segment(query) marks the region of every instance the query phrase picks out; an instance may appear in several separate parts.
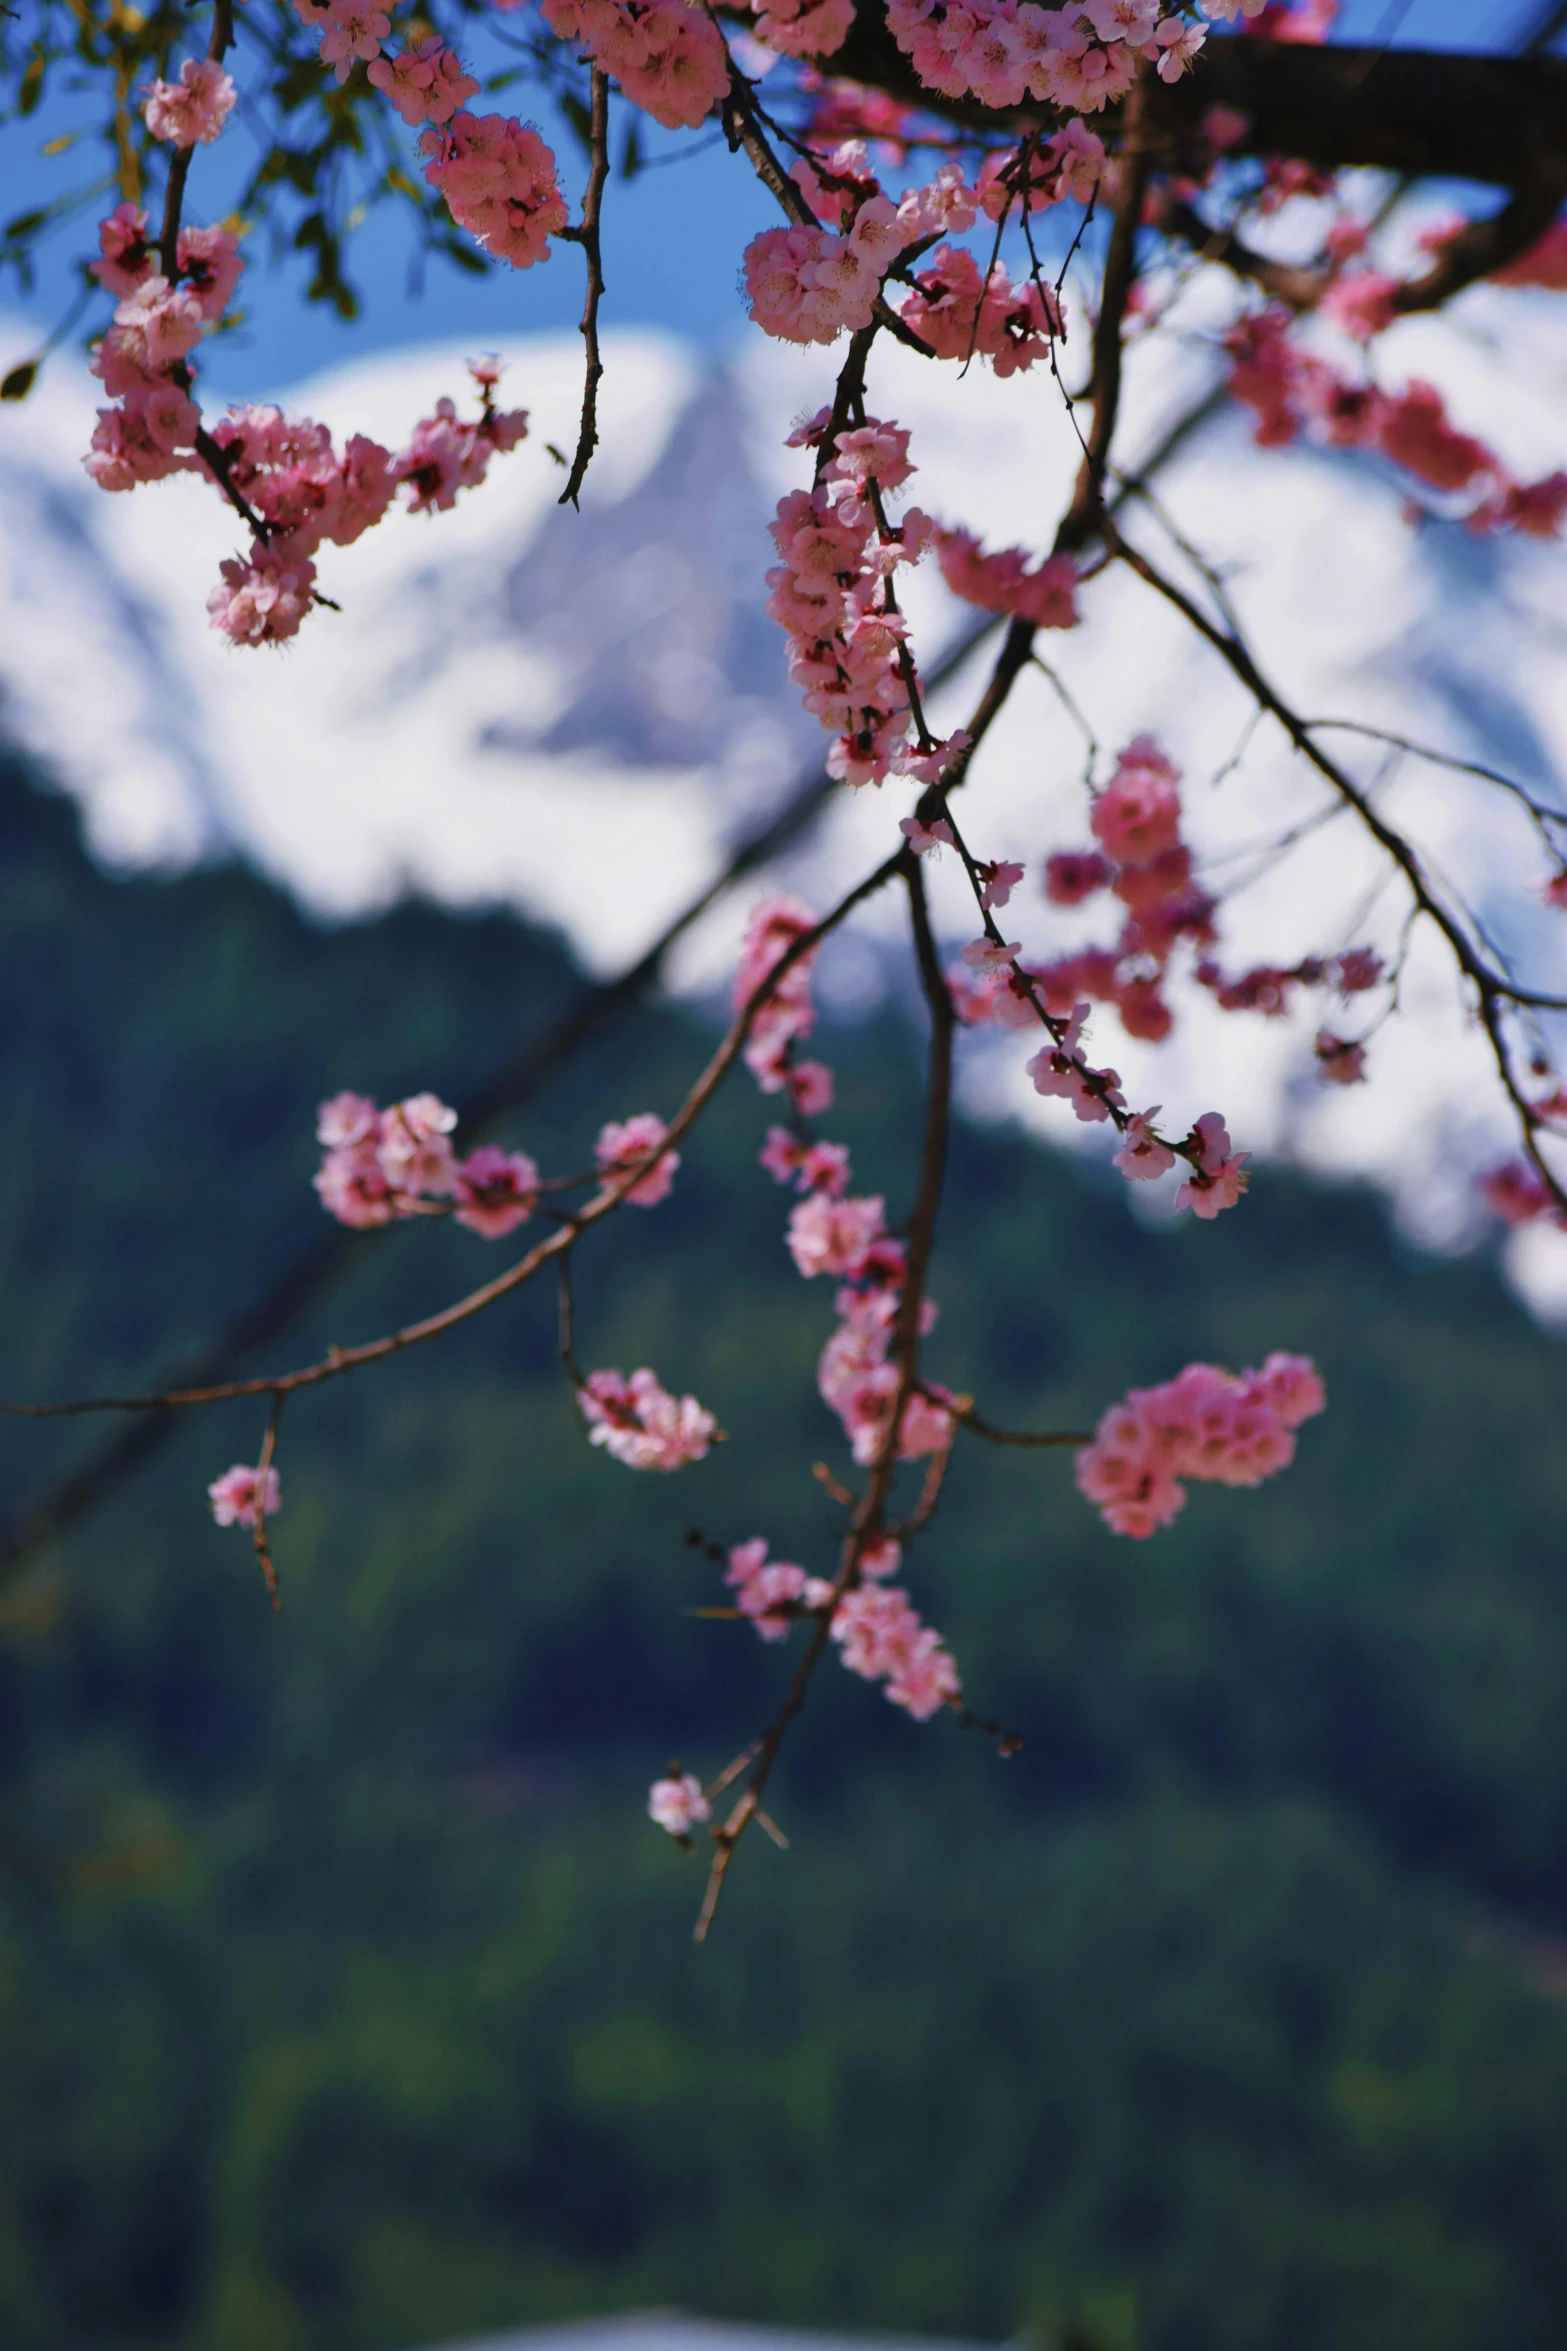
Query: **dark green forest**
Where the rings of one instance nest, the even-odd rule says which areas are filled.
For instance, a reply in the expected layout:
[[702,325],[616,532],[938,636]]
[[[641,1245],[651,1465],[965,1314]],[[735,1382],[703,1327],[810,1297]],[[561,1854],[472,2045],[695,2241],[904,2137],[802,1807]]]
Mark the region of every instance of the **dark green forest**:
[[[1011,1425],[1083,1426],[1130,1383],[1284,1346],[1319,1357],[1331,1398],[1289,1473],[1255,1495],[1198,1489],[1177,1529],[1145,1545],[1112,1539],[1071,1488],[1070,1456],[963,1452],[907,1581],[957,1651],[974,1705],[1024,1734],[1010,1763],[948,1716],[920,1728],[829,1664],[776,1783],[789,1852],[747,1842],[709,1945],[689,1941],[701,1871],[642,1817],[645,1786],[671,1755],[709,1771],[761,1723],[789,1664],[743,1628],[686,1613],[720,1596],[686,1529],[822,1564],[838,1519],[807,1465],[843,1455],[812,1378],[831,1299],[795,1277],[781,1242],[783,1198],[753,1164],[769,1109],[742,1081],[691,1141],[671,1200],[606,1228],[580,1267],[578,1348],[586,1362],[651,1365],[719,1411],[731,1442],[679,1479],[637,1478],[587,1446],[556,1363],[553,1298],[527,1291],[463,1333],[289,1408],[275,1546],[287,1606],[272,1617],[246,1539],[210,1523],[205,1482],[260,1443],[259,1406],[192,1419],[158,1462],[0,1586],[0,2344],[25,2351],[397,2351],[499,2326],[654,2303],[735,2316],[1165,2351],[1557,2351],[1567,2336],[1567,1391],[1562,1351],[1507,1298],[1487,1257],[1430,1263],[1399,1246],[1374,1199],[1265,1171],[1238,1215],[1165,1232],[1130,1218],[1121,1186],[1002,1134],[959,1131],[938,1261],[931,1371]],[[460,1096],[568,1003],[580,984],[554,944],[510,920],[403,907],[365,926],[320,930],[247,871],[110,880],[83,856],[70,809],[10,773],[0,788],[3,1392],[43,1398],[155,1380],[315,1234],[313,1105],[338,1087]],[[581,1166],[602,1117],[673,1105],[711,1036],[692,1015],[643,1007],[501,1132],[551,1167]],[[504,1262],[460,1231],[411,1226],[357,1246],[349,1275],[260,1369],[388,1328]],[[896,1213],[919,1096],[918,1038],[889,1018],[832,1036],[859,1178]],[[19,1507],[102,1438],[92,1425],[9,1423],[0,1434],[5,1508]]]

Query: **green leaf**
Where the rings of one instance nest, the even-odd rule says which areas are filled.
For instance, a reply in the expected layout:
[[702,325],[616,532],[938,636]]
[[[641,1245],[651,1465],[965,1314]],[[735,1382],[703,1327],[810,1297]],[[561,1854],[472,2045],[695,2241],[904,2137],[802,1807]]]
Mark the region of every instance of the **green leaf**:
[[26,398],[33,387],[39,372],[40,362],[34,359],[21,362],[10,370],[0,382],[0,400],[18,402]]

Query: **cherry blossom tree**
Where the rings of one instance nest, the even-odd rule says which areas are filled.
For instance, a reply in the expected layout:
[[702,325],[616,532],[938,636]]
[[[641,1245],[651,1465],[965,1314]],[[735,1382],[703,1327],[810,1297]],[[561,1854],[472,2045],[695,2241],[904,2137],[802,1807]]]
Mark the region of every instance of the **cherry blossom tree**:
[[[1359,767],[1260,665],[1220,577],[1186,541],[1150,552],[1151,482],[1196,419],[1178,410],[1132,474],[1123,448],[1122,373],[1131,344],[1195,331],[1182,307],[1194,281],[1227,289],[1198,319],[1220,381],[1265,449],[1307,440],[1356,453],[1403,484],[1410,526],[1559,540],[1567,470],[1529,479],[1507,461],[1505,422],[1465,415],[1439,383],[1390,378],[1378,350],[1396,320],[1440,308],[1478,280],[1567,292],[1567,69],[1547,56],[1551,16],[1523,61],[1335,48],[1326,0],[763,0],[753,10],[678,0],[438,0],[213,0],[195,53],[196,11],[40,0],[4,31],[23,111],[67,70],[96,93],[114,182],[84,279],[103,405],[83,464],[104,494],[154,496],[167,476],[191,473],[232,511],[239,543],[211,588],[209,615],[242,660],[269,660],[303,628],[331,627],[333,557],[401,506],[438,518],[519,448],[529,425],[485,360],[394,448],[268,408],[205,402],[201,360],[269,223],[317,253],[316,295],[346,302],[341,246],[356,205],[402,203],[429,249],[524,273],[564,242],[582,253],[584,391],[560,503],[585,495],[599,438],[604,206],[617,200],[613,125],[716,130],[780,215],[735,255],[757,332],[820,353],[820,401],[788,435],[799,466],[757,565],[803,704],[824,730],[823,774],[741,847],[722,887],[752,875],[835,792],[876,798],[883,854],[823,908],[774,893],[752,906],[725,1035],[680,1102],[656,1111],[608,1103],[591,1169],[544,1173],[527,1152],[476,1139],[514,1086],[459,1114],[431,1091],[385,1105],[345,1090],[319,1109],[321,1209],[352,1231],[447,1216],[486,1244],[534,1231],[520,1254],[429,1318],[285,1370],[235,1377],[232,1358],[277,1335],[268,1307],[158,1394],[7,1405],[12,1412],[162,1414],[250,1397],[264,1415],[257,1457],[213,1479],[215,1519],[248,1531],[274,1607],[282,1600],[270,1547],[285,1404],[441,1336],[535,1281],[556,1286],[560,1360],[589,1442],[632,1473],[679,1472],[723,1439],[715,1403],[669,1392],[651,1366],[583,1368],[573,1325],[572,1266],[609,1217],[656,1210],[678,1181],[682,1144],[741,1070],[769,1103],[759,1174],[790,1196],[780,1235],[801,1278],[827,1284],[818,1388],[843,1430],[842,1466],[803,1463],[843,1515],[833,1553],[809,1564],[773,1558],[765,1531],[709,1542],[716,1606],[794,1656],[773,1720],[707,1779],[675,1763],[647,1798],[656,1825],[710,1855],[699,1936],[764,1801],[781,1745],[830,1654],[919,1722],[949,1715],[1011,1751],[1013,1735],[971,1708],[960,1665],[903,1580],[960,1442],[1070,1451],[1079,1495],[1118,1536],[1145,1540],[1175,1519],[1192,1480],[1246,1488],[1283,1471],[1326,1395],[1314,1365],[1280,1350],[1239,1371],[1196,1362],[1107,1404],[1095,1431],[1005,1430],[940,1380],[936,1247],[956,1057],[970,1031],[1017,1032],[1014,1081],[1105,1138],[1112,1167],[1202,1223],[1244,1207],[1254,1170],[1233,1108],[1139,1102],[1107,1059],[1107,1031],[1157,1045],[1178,1022],[1177,978],[1235,1018],[1304,1018],[1322,1085],[1368,1086],[1372,1039],[1398,1011],[1402,956],[1350,935],[1282,965],[1226,961],[1224,887],[1188,839],[1186,779],[1153,733],[1089,755],[1078,840],[987,841],[969,813],[989,734],[1052,634],[1095,627],[1096,581],[1126,575],[1188,627],[1373,847],[1409,937],[1430,933],[1448,954],[1517,1129],[1517,1152],[1483,1179],[1497,1218],[1567,1225],[1567,1096],[1559,1056],[1566,1002],[1522,972]],[[925,1111],[900,1199],[856,1189],[848,1150],[829,1133],[835,1073],[813,1054],[813,966],[824,943],[883,893],[902,901],[929,1045]],[[922,453],[872,388],[889,344],[958,375],[984,368],[1076,436],[1076,479],[1047,545],[999,547],[913,498]],[[1450,761],[1528,819],[1543,904],[1567,914],[1567,811],[1496,768]],[[486,111],[472,57],[500,43],[540,100],[576,127],[580,173],[515,114]],[[208,154],[246,121],[258,153],[235,221],[196,220]],[[956,649],[917,643],[904,583],[924,563],[974,617]],[[1404,233],[1403,199],[1437,170],[1498,192],[1472,213]],[[696,906],[640,964],[541,1045],[542,1067],[651,981]],[[926,879],[938,859],[962,875],[972,936],[941,947]],[[931,693],[984,646],[990,673],[960,725],[937,729]],[[14,1530],[11,1553],[53,1531],[132,1450],[109,1459]],[[1068,943],[1040,958],[1006,933],[1031,888]],[[12,223],[5,257],[24,267],[44,213]],[[26,397],[42,357],[12,370],[4,396]]]

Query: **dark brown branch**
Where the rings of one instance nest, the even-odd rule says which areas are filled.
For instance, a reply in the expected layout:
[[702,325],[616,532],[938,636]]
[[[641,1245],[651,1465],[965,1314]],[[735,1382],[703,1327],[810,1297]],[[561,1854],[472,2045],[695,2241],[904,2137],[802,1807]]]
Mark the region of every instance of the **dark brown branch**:
[[958,1417],[960,1427],[990,1443],[1003,1446],[1034,1448],[1063,1448],[1084,1446],[1093,1442],[1092,1433],[1007,1431],[994,1426],[969,1407],[959,1410]]
[[[697,894],[643,955],[619,975],[587,990],[562,1018],[495,1071],[488,1081],[458,1106],[463,1131],[486,1132],[503,1116],[530,1102],[574,1054],[633,1007],[658,983],[673,951],[689,930],[737,884],[762,868],[806,830],[837,787],[822,768],[805,779],[777,814],[739,844],[721,872]],[[241,1363],[282,1336],[383,1234],[351,1232],[333,1227],[301,1254],[237,1317],[167,1383],[172,1388],[209,1387],[231,1377]],[[56,1539],[107,1498],[172,1440],[178,1424],[173,1411],[139,1417],[116,1431],[89,1458],[0,1528],[0,1573],[10,1572],[42,1545]],[[968,630],[931,671],[929,684],[939,685],[961,668],[999,623],[987,616]]]
[[[1464,288],[1484,278],[1529,250],[1549,229],[1567,194],[1567,162],[1561,162],[1537,183],[1514,195],[1494,216],[1467,224],[1451,238],[1425,272],[1399,286],[1392,297],[1394,310],[1406,315],[1438,308]],[[1165,194],[1159,201],[1156,219],[1159,227],[1189,247],[1199,260],[1223,266],[1297,312],[1315,308],[1332,283],[1333,273],[1326,268],[1292,265],[1256,251],[1231,230],[1209,226],[1190,203]]]
[[272,1609],[281,1614],[282,1603],[278,1579],[266,1538],[266,1491],[269,1473],[273,1465],[279,1428],[286,1397],[282,1391],[275,1394],[257,1466],[253,1508],[253,1543]]
[[603,194],[609,171],[609,77],[597,66],[592,70],[590,124],[590,170],[584,195],[582,223],[570,233],[582,247],[586,263],[587,283],[580,329],[585,344],[585,373],[578,441],[567,484],[556,503],[577,507],[579,493],[597,443],[597,394],[603,372],[598,333],[598,310],[605,288],[602,265],[600,227]]
[[[1514,57],[1350,46],[1278,44],[1251,38],[1210,38],[1192,70],[1173,85],[1158,83],[1149,93],[1149,129],[1159,168],[1202,172],[1210,153],[1202,126],[1207,110],[1218,103],[1248,118],[1234,154],[1297,158],[1327,170],[1366,165],[1414,177],[1457,177],[1504,188],[1527,188],[1567,153],[1567,60],[1553,56]],[[1055,126],[1053,110],[1029,105],[997,112],[974,100],[945,100],[925,88],[892,38],[876,0],[861,0],[849,38],[822,70],[880,88],[929,114],[990,131]]]

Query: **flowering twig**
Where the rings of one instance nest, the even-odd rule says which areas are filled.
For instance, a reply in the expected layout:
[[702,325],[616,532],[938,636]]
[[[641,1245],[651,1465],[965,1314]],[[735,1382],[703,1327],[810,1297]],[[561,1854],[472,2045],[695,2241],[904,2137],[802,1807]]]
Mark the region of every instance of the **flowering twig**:
[[1190,596],[1122,536],[1117,526],[1106,518],[1106,537],[1117,557],[1186,618],[1349,807],[1402,874],[1416,908],[1434,924],[1474,990],[1478,1015],[1487,1037],[1502,1085],[1520,1120],[1526,1152],[1554,1204],[1567,1214],[1567,1188],[1539,1149],[1537,1118],[1516,1074],[1503,1020],[1505,1005],[1567,1012],[1567,999],[1522,988],[1488,962],[1435,891],[1413,846],[1377,811],[1368,793],[1315,741],[1311,728],[1282,698],[1260,670],[1242,638],[1216,624]]

